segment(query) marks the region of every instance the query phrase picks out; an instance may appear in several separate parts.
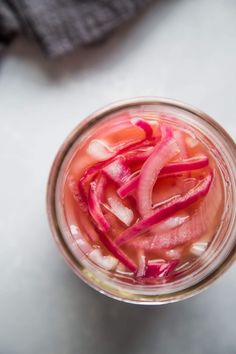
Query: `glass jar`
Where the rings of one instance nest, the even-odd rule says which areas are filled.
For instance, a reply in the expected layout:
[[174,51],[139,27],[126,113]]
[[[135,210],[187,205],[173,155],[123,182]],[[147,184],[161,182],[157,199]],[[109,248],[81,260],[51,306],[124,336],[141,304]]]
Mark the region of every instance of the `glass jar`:
[[[48,183],[47,196],[47,208],[49,221],[53,236],[60,251],[71,268],[83,281],[98,291],[112,298],[135,304],[162,304],[174,302],[188,298],[198,293],[210,285],[226,271],[236,258],[236,146],[234,142],[224,129],[208,115],[193,107],[173,100],[152,97],[148,98],[136,98],[112,104],[92,114],[78,125],[66,139],[57,154],[51,169]],[[203,136],[204,142],[213,153],[221,172],[224,184],[225,200],[222,222],[208,249],[186,271],[182,277],[165,284],[147,285],[126,282],[119,278],[100,268],[90,261],[80,249],[71,242],[73,237],[65,218],[63,199],[63,184],[68,165],[80,142],[88,135],[91,128],[107,119],[111,119],[114,114],[128,110],[140,115],[173,116],[187,123],[193,129]]]

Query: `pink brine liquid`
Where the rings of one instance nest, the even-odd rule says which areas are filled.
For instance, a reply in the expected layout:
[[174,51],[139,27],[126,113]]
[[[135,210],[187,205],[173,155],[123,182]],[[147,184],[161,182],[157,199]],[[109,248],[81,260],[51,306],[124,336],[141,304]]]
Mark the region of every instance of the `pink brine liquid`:
[[95,266],[102,270],[129,282],[152,284],[160,282],[169,282],[178,277],[206,252],[220,225],[224,206],[224,185],[222,181],[221,172],[217,165],[212,144],[200,132],[181,120],[164,114],[152,114],[144,113],[136,115],[133,111],[125,111],[106,119],[92,127],[78,144],[76,150],[67,166],[63,187],[63,204],[70,235],[68,242],[73,246],[74,254],[81,258],[81,254]]

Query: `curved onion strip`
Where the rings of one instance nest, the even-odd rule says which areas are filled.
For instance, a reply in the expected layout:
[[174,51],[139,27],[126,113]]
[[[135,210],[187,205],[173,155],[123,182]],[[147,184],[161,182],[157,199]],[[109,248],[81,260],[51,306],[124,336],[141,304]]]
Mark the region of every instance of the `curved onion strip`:
[[220,180],[219,176],[215,172],[213,182],[208,194],[201,204],[200,208],[194,213],[190,219],[178,227],[173,230],[169,230],[168,232],[160,233],[156,234],[152,236],[142,236],[135,239],[130,242],[129,245],[136,249],[142,249],[148,251],[157,252],[164,249],[169,250],[187,243],[188,242],[193,242],[206,233],[209,228],[209,226],[212,227],[212,224],[209,225],[210,220],[214,220],[220,208],[222,201],[223,197],[223,193],[220,187]]
[[130,170],[126,164],[124,158],[120,156],[119,156],[115,159],[109,164],[104,167],[102,171],[112,180],[119,185],[120,185],[123,183],[125,183],[131,174]]
[[119,198],[115,195],[111,196],[113,197],[108,197],[108,202],[110,206],[109,210],[121,221],[127,226],[128,226],[132,223],[134,216],[133,211],[124,205],[123,204]]
[[88,208],[91,215],[98,227],[101,231],[105,232],[109,230],[110,226],[103,213],[101,209],[101,202],[98,197],[97,192],[97,183],[94,181],[90,183],[90,185],[88,199]]
[[137,203],[139,211],[142,217],[144,217],[152,212],[152,196],[153,188],[156,182],[158,176],[161,170],[179,151],[178,147],[173,136],[171,129],[167,127],[164,127],[161,142],[156,145],[152,153],[148,159],[144,163],[142,167],[140,172],[140,176],[137,191]]
[[110,158],[104,161],[100,161],[85,170],[85,171],[79,180],[78,186],[79,192],[79,197],[80,201],[84,203],[86,205],[87,200],[87,196],[86,189],[84,185],[87,179],[95,175],[105,167],[111,163],[116,157],[121,157],[118,155],[124,155],[128,152],[129,153],[136,150],[147,146],[147,147],[152,146],[155,141],[154,137],[150,142],[145,139],[137,142],[133,142],[128,144],[124,147],[116,151],[114,155]]
[[178,260],[171,260],[173,261],[161,262],[163,261],[159,261],[153,262],[155,261],[149,261],[147,264],[146,271],[144,276],[147,277],[168,277],[172,272],[175,268],[179,262]]
[[170,163],[163,167],[160,173],[161,174],[168,174],[173,173],[190,171],[200,169],[205,167],[208,166],[209,162],[208,157],[204,155],[200,155],[202,156],[198,156],[184,160],[183,160],[180,162],[176,162]]
[[198,185],[190,190],[183,196],[177,197],[160,207],[149,216],[146,217],[126,230],[117,237],[116,242],[117,245],[121,245],[149,229],[152,226],[166,219],[172,215],[176,212],[189,206],[194,203],[199,199],[205,196],[208,192],[212,182],[213,175],[212,173],[200,181]]
[[138,271],[137,269],[136,277],[143,277],[145,275],[146,269],[146,258],[143,251],[141,250],[139,250],[138,255]]
[[130,194],[138,187],[139,179],[139,175],[136,176],[129,180],[118,189],[117,192],[120,197],[121,198],[123,199],[124,198]]
[[151,125],[146,121],[140,118],[136,117],[135,117],[130,120],[132,124],[133,124],[142,129],[144,132],[146,136],[146,139],[150,140],[151,139],[153,135],[153,131]]
[[107,249],[107,250],[111,252],[111,254],[118,259],[121,263],[127,267],[130,271],[135,272],[137,271],[137,266],[111,239],[104,233],[97,229],[97,231],[99,238],[102,243]]
[[[181,172],[191,171],[203,168],[207,166],[208,166],[209,162],[208,157],[204,155],[200,156],[198,156],[193,158],[187,159],[180,162],[176,162],[170,163],[163,167],[160,172],[159,176],[162,177],[168,177],[166,176],[171,177],[172,174],[175,174]],[[118,194],[122,199],[129,195],[138,187],[139,179],[139,175],[135,176],[129,180],[119,188],[117,192]]]

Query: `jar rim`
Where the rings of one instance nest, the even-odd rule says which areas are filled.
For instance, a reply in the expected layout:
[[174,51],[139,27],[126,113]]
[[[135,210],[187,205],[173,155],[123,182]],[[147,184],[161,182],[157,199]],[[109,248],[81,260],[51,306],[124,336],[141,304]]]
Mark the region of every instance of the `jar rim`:
[[52,165],[48,181],[47,190],[47,211],[50,227],[55,241],[65,260],[75,273],[86,283],[98,291],[112,298],[126,302],[138,304],[162,304],[179,301],[190,297],[200,292],[206,288],[224,273],[236,259],[236,245],[235,243],[230,252],[220,265],[203,279],[190,287],[174,292],[166,294],[136,294],[118,290],[118,289],[99,280],[92,274],[84,269],[83,265],[79,261],[72,252],[66,242],[59,224],[56,208],[56,187],[62,164],[74,143],[85,131],[102,119],[121,110],[132,108],[142,105],[159,105],[181,109],[196,116],[209,125],[216,131],[223,135],[232,156],[236,156],[236,145],[233,140],[220,124],[208,115],[200,110],[189,105],[175,100],[155,97],[140,97],[120,101],[113,103],[98,110],[90,115],[84,120],[78,124],[65,140],[59,150]]

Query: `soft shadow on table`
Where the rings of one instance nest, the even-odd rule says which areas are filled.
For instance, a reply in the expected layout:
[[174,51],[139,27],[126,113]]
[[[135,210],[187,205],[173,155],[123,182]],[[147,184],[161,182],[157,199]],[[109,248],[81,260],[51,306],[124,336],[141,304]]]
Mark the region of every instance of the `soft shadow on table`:
[[[189,308],[189,303],[158,306],[143,306],[123,303],[109,298],[94,291],[77,279],[75,275],[68,270],[65,275],[64,280],[67,284],[67,297],[69,294],[70,304],[70,312],[73,308],[73,326],[70,327],[70,342],[73,347],[69,348],[71,352],[80,352],[95,353],[98,345],[99,347],[99,353],[108,354],[117,354],[121,352],[125,354],[156,352],[155,349],[156,342],[161,346],[171,332],[172,338],[177,339],[178,333],[174,333],[175,329],[179,327],[179,316],[183,310]],[[83,337],[83,343],[79,340]],[[149,342],[152,337],[152,343]]]
[[[6,54],[38,67],[47,77],[53,81],[61,80],[73,75],[76,71],[98,70],[100,66],[105,65],[108,71],[113,66],[116,61],[122,61],[127,53],[127,49],[130,45],[130,41],[137,46],[149,35],[152,29],[149,25],[148,16],[156,16],[155,27],[161,25],[167,15],[173,6],[178,6],[174,0],[155,0],[135,18],[110,35],[107,39],[102,42],[87,48],[79,48],[73,52],[65,55],[65,56],[53,59],[48,59],[42,54],[37,46],[22,39],[18,39],[9,50]],[[138,30],[138,36],[136,35]]]

